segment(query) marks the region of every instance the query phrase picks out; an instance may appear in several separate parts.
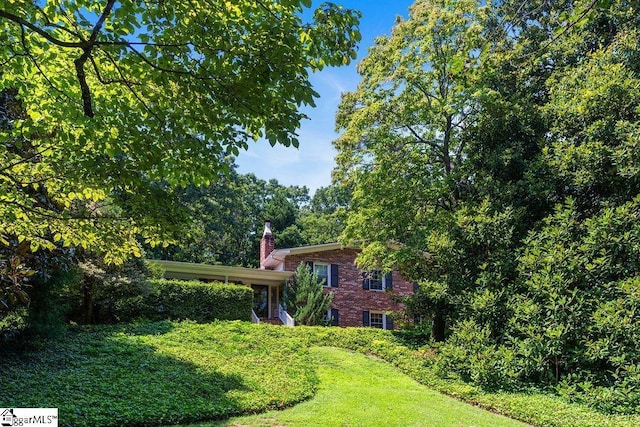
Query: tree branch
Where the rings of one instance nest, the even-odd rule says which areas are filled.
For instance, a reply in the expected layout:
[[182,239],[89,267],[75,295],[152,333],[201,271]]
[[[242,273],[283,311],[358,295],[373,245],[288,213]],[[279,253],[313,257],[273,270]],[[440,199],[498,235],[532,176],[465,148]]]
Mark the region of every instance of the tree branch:
[[26,27],[30,29],[45,38],[45,39],[58,46],[70,48],[83,48],[83,43],[79,42],[66,42],[58,39],[54,37],[46,31],[42,29],[33,23],[29,22],[22,18],[0,9],[0,18],[5,18],[18,24]]
[[48,150],[53,148],[49,146],[45,146],[42,150],[38,151],[37,151],[31,155],[13,163],[0,168],[0,173],[13,168],[21,164],[26,163],[32,160],[41,155]]
[[25,31],[24,30],[24,26],[21,26],[21,41],[23,49],[27,57],[29,58],[48,84],[56,91],[62,95],[70,100],[73,98],[54,85],[47,75],[42,69],[36,59],[32,54],[27,44]]
[[95,45],[96,40],[101,28],[105,21],[107,16],[111,13],[115,0],[109,0],[103,12],[96,23],[89,39],[87,42],[82,44],[83,54],[78,58],[74,62],[76,73],[80,85],[82,96],[84,113],[88,117],[94,117],[94,112],[92,106],[92,102],[91,93],[86,78],[84,67],[85,63],[89,58]]

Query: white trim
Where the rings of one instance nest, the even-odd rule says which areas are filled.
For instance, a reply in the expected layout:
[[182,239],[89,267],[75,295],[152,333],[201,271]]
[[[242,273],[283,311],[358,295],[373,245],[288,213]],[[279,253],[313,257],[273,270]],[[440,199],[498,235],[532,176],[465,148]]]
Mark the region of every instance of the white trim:
[[278,307],[278,316],[281,322],[285,325],[290,327],[294,327],[295,326],[295,322],[294,320],[284,308],[281,304]]
[[258,316],[256,314],[252,308],[251,313],[251,317],[252,323],[259,324],[260,324],[260,320]]
[[[366,275],[364,280],[368,280],[368,286],[366,290],[368,290],[376,292],[382,292],[386,291],[387,287],[386,278],[387,278],[387,274],[393,274],[391,273],[384,273],[380,270],[371,270],[363,272],[366,274]],[[378,272],[381,277],[379,281],[380,281],[381,285],[381,289],[373,288],[371,288],[371,281],[370,274],[373,272]]]
[[386,315],[384,312],[378,311],[369,311],[369,327],[375,328],[379,328],[377,326],[373,326],[372,323],[371,316],[374,314],[380,314],[382,317],[382,328],[380,329],[387,329],[386,326]]
[[147,260],[149,262],[159,265],[164,269],[166,278],[189,279],[207,279],[246,284],[280,285],[292,276],[295,272],[266,270],[237,267],[233,267],[218,265],[159,260]]

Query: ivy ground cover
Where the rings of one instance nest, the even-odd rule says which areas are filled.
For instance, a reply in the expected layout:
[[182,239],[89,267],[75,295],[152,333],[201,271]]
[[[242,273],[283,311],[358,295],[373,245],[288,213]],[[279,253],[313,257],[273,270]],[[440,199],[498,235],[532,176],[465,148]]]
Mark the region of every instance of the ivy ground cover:
[[72,328],[62,337],[50,342],[42,342],[32,352],[0,353],[0,407],[58,407],[62,426],[137,426],[162,425],[209,420],[288,406],[313,396],[318,382],[306,347],[294,338],[283,340],[273,335],[274,328],[239,322],[224,322],[207,324],[161,322],[146,324]]
[[[609,416],[541,390],[503,391],[487,391],[453,376],[447,377],[438,374],[432,348],[415,348],[397,333],[369,328],[282,327],[234,321],[206,324],[167,322],[91,327],[71,327],[58,339],[39,342],[29,351],[14,351],[5,344],[0,351],[0,407],[58,407],[62,426],[153,426],[183,424],[226,419],[235,416],[286,408],[309,399],[297,409],[248,425],[309,425],[304,420],[320,407],[340,418],[338,402],[357,413],[357,407],[347,401],[340,402],[336,394],[325,394],[329,377],[346,387],[339,395],[344,396],[367,387],[348,388],[357,384],[349,375],[372,369],[371,360],[354,353],[341,353],[336,350],[316,350],[317,346],[339,347],[379,358],[377,363],[389,369],[386,373],[364,376],[378,400],[371,396],[355,400],[366,401],[369,413],[407,404],[406,400],[393,391],[409,388],[395,383],[404,374],[431,389],[538,426],[640,426],[639,416]],[[441,395],[426,396],[417,393],[413,399],[419,405],[396,411],[393,419],[416,415],[421,421],[413,423],[405,418],[405,425],[430,425],[430,405],[443,399]],[[495,417],[489,424],[470,415],[454,421],[446,418],[440,425],[496,425],[513,421]],[[381,384],[396,384],[382,396],[372,386],[386,376]],[[368,425],[395,425],[387,420],[384,424],[368,421]],[[343,425],[331,418],[324,425]],[[438,403],[437,408],[446,408],[449,403]],[[332,351],[328,356],[317,352]],[[478,410],[485,416],[494,415]],[[355,419],[352,425],[361,425]]]

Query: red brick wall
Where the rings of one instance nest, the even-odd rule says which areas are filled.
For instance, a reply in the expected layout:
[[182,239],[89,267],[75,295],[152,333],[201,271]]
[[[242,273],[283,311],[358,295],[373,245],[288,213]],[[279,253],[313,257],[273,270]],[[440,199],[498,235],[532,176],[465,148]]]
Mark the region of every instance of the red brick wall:
[[362,311],[379,311],[384,312],[401,310],[403,306],[394,302],[391,297],[391,293],[401,296],[412,295],[414,286],[399,275],[397,271],[393,271],[393,289],[390,291],[362,290],[362,271],[354,264],[358,251],[353,249],[343,249],[298,255],[288,255],[285,260],[285,270],[294,271],[300,263],[308,261],[339,265],[338,277],[340,282],[338,287],[325,288],[325,292],[334,292],[334,299],[332,308],[339,310],[339,326],[363,326]]

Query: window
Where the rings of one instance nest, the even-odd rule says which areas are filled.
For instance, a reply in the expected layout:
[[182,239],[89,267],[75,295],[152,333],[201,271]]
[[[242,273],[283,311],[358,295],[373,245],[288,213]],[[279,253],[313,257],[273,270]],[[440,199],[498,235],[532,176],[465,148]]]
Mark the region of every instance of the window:
[[393,330],[393,319],[389,316],[382,312],[377,312],[363,311],[363,326],[373,327],[374,328],[386,329]]
[[340,325],[339,324],[339,310],[337,309],[332,308],[327,311],[327,312],[325,316],[323,316],[323,321],[325,321],[327,325],[336,326]]
[[382,271],[376,270],[369,272],[369,289],[372,290],[384,290],[384,277],[381,272]]
[[384,329],[384,319],[385,315],[382,313],[376,313],[372,312],[371,314],[370,312],[370,324],[369,326],[376,328]]
[[392,289],[393,284],[392,281],[392,273],[384,274],[379,270],[371,270],[373,271],[364,272],[362,273],[363,281],[363,289],[368,290],[374,290],[379,291],[388,290]]
[[323,286],[331,286],[330,279],[330,268],[328,264],[318,263],[314,263],[314,269],[313,267],[314,273],[318,276],[318,280],[323,281],[324,279]]

